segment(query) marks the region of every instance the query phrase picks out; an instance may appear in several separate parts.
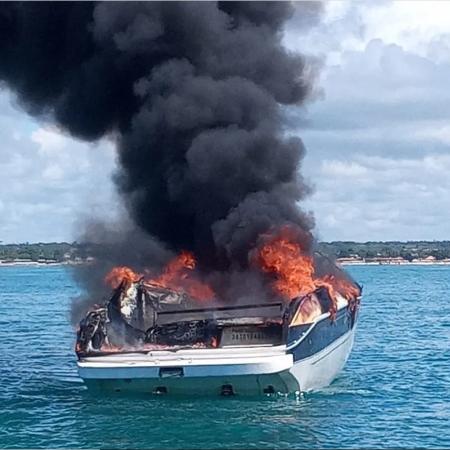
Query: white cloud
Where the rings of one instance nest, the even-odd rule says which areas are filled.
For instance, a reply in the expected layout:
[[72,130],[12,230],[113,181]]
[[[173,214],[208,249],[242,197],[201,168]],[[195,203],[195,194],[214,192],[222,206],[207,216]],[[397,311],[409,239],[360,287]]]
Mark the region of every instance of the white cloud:
[[295,16],[291,26],[287,26],[285,42],[289,48],[321,56],[325,59],[328,65],[339,64],[342,53],[348,51],[362,51],[371,40],[379,39],[388,44],[396,44],[408,51],[424,56],[430,57],[436,61],[443,57],[449,60],[450,12],[450,2],[435,0],[418,1],[414,0],[388,1],[371,2],[351,1],[325,1],[320,26],[308,32],[294,29]]
[[313,33],[319,55],[324,41],[332,48],[333,58],[326,57],[321,79],[324,96],[309,106],[307,113],[290,111],[291,132],[301,135],[308,149],[303,172],[312,180],[316,191],[304,207],[315,211],[319,237],[326,240],[449,239],[450,199],[450,92],[448,85],[450,74],[450,4],[442,2],[431,5],[427,2],[396,2],[373,5],[349,3],[337,7]]
[[319,236],[326,239],[361,240],[412,239],[448,239],[448,224],[449,213],[447,207],[441,204],[450,198],[450,179],[447,175],[450,171],[450,155],[430,154],[421,158],[396,159],[377,156],[354,156],[354,161],[326,160],[319,167],[316,176],[320,181],[316,186],[316,191],[307,206],[313,206],[317,216]]
[[111,175],[115,167],[115,154],[112,143],[105,141],[95,144],[87,144],[71,138],[54,127],[38,123],[12,106],[10,95],[5,92],[0,92],[0,170],[3,187],[0,191],[0,203],[2,210],[2,219],[0,223],[0,240],[6,242],[74,240],[78,234],[75,225],[79,217],[91,215],[93,211],[110,216],[115,214],[117,201]]
[[42,177],[47,180],[53,181],[58,180],[62,180],[64,177],[64,172],[62,168],[56,164],[49,164],[44,170],[42,174]]
[[383,8],[370,8],[365,15],[366,31],[366,39],[382,38],[384,42],[397,44],[409,51],[425,56],[431,56],[429,51],[431,43],[438,37],[449,33],[450,27],[450,3],[445,1],[428,0],[426,1],[395,1],[385,4]]
[[358,163],[354,162],[348,162],[332,160],[333,161],[327,160],[322,163],[322,175],[329,177],[339,176],[360,177],[364,177],[367,173],[367,168]]
[[40,155],[45,156],[52,156],[56,153],[61,151],[67,144],[67,140],[65,136],[60,132],[55,129],[48,127],[43,128],[39,128],[31,133],[31,140],[39,145],[38,151]]

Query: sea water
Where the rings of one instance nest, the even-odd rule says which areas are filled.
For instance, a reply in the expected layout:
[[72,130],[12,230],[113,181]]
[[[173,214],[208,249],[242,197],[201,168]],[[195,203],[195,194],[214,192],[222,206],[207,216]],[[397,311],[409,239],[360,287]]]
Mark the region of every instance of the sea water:
[[177,399],[144,394],[130,397],[122,394],[99,395],[88,392],[77,375],[74,348],[74,331],[69,322],[70,299],[79,293],[69,271],[63,267],[0,267],[0,444],[1,448],[74,447],[105,448],[221,448],[428,447],[450,447],[450,266],[357,266],[349,268],[352,275],[364,286],[362,305],[354,349],[345,368],[336,381],[328,388],[296,398],[193,398]]

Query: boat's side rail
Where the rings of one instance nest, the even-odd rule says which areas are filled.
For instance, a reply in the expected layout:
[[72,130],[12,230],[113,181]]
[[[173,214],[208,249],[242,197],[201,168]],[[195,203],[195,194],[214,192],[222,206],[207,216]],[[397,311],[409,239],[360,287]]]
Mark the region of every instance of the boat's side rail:
[[295,361],[306,358],[320,351],[328,346],[352,329],[355,323],[356,317],[356,310],[353,310],[346,305],[341,305],[331,321],[330,313],[326,313],[319,316],[310,324],[306,324],[290,327],[288,331],[286,351],[293,354]]
[[[287,344],[286,349],[286,351],[290,351],[296,347],[308,336],[315,326],[318,320],[314,320],[316,321],[312,322],[305,332],[302,333],[298,339],[291,342]],[[318,317],[326,316],[325,317],[329,316],[329,312]]]

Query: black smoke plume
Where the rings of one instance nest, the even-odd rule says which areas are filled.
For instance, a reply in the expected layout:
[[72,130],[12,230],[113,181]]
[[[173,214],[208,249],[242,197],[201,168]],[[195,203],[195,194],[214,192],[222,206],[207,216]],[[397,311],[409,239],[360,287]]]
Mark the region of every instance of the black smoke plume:
[[[0,79],[16,93],[19,102],[28,113],[51,120],[75,137],[90,141],[106,136],[117,141],[119,165],[115,180],[135,225],[171,251],[192,250],[198,258],[200,266],[214,271],[245,270],[248,264],[248,253],[255,244],[258,235],[273,226],[291,223],[309,232],[313,225],[313,219],[299,210],[297,203],[309,192],[298,171],[305,150],[300,138],[284,136],[281,111],[284,105],[300,105],[311,92],[311,76],[303,58],[286,50],[282,44],[284,23],[293,13],[294,5],[286,2],[113,2],[99,3],[79,2],[3,3],[0,10]],[[297,14],[310,20],[317,15],[321,5],[300,2]]]

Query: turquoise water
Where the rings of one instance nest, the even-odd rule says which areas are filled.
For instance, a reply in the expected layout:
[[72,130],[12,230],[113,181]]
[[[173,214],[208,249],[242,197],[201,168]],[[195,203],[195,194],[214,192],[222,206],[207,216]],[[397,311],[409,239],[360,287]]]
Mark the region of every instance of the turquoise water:
[[364,287],[363,303],[354,350],[344,371],[328,389],[296,399],[288,398],[241,400],[237,398],[174,399],[148,396],[126,397],[119,394],[103,397],[90,394],[77,377],[73,350],[74,336],[68,317],[70,299],[79,291],[63,267],[0,267],[0,447],[175,448],[186,448],[387,447],[450,447],[450,267],[396,266],[362,266],[351,268],[350,272]]

